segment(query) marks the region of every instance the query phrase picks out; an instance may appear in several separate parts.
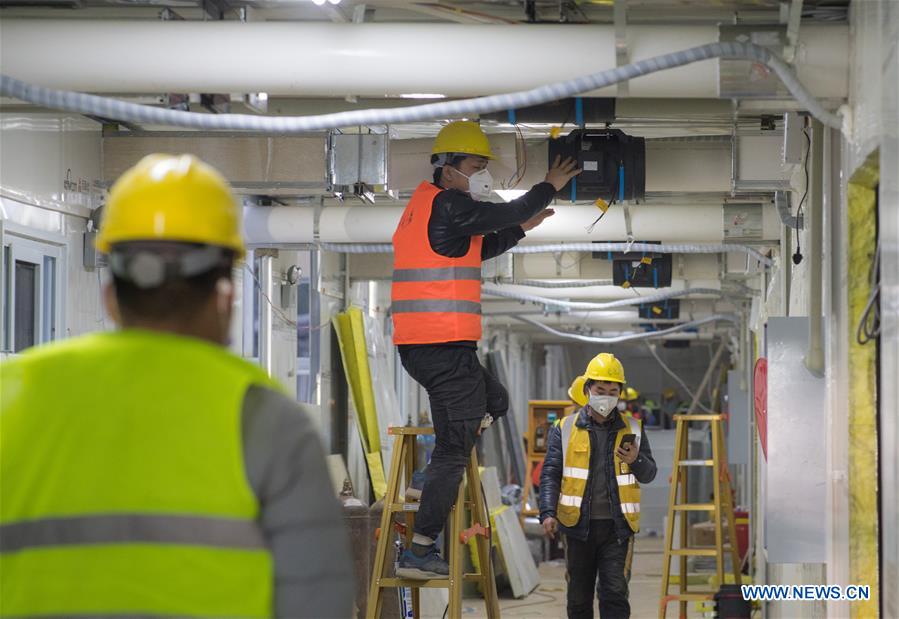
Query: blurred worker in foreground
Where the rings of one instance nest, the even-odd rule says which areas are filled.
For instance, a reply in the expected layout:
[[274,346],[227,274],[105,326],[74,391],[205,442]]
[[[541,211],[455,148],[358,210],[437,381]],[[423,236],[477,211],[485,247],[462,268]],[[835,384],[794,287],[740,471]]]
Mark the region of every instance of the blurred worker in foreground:
[[113,282],[105,290],[105,303],[120,330],[87,335],[30,351],[0,366],[2,438],[0,460],[4,475],[0,497],[0,594],[3,615],[16,616],[345,617],[352,613],[353,575],[339,504],[333,492],[319,438],[310,418],[259,368],[226,351],[233,300],[232,268],[244,255],[239,208],[225,180],[215,170],[191,156],[150,155],[126,172],[111,189],[97,247],[108,255]]
[[[623,366],[611,353],[600,353],[590,362],[584,375],[587,404],[575,414],[564,418],[551,432],[541,478],[539,504],[540,518],[547,536],[554,537],[559,528],[566,535],[568,584],[567,607],[568,617],[574,619],[593,617],[594,587],[599,597],[600,617],[618,619],[630,617],[628,583],[633,547],[633,534],[639,531],[640,511],[640,483],[650,483],[656,475],[656,465],[640,420],[621,414],[617,406],[625,380]],[[632,443],[622,440],[632,434]]]
[[440,131],[432,148],[433,182],[422,182],[408,203],[393,238],[394,260],[392,299],[393,338],[406,371],[428,391],[437,443],[425,476],[412,546],[401,555],[397,574],[405,578],[448,578],[448,566],[434,545],[452,507],[467,461],[488,414],[493,418],[506,414],[509,399],[504,387],[479,362],[476,345],[481,336],[481,263],[511,249],[532,229],[554,213],[546,208],[560,189],[579,172],[574,161],[555,162],[543,181],[519,198],[504,205],[488,202],[494,183],[486,168],[493,155],[487,136],[476,122],[451,122]]

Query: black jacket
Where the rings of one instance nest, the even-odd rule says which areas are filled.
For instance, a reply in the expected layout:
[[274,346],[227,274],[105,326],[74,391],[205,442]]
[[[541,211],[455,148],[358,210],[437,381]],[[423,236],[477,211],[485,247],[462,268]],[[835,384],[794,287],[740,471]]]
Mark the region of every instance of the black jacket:
[[485,260],[501,255],[516,245],[525,235],[521,225],[548,206],[555,197],[555,189],[552,184],[544,182],[536,185],[524,195],[506,204],[476,201],[469,194],[453,189],[445,189],[435,196],[428,230],[430,246],[435,252],[443,256],[456,258],[464,256],[469,250],[471,236],[483,235],[481,258]]
[[[621,512],[614,462],[614,447],[617,434],[627,423],[616,410],[607,437],[607,444],[599,447],[594,432],[589,433],[591,445],[590,464],[585,494],[582,505],[580,521],[573,527],[559,526],[563,532],[578,539],[586,540],[589,530],[593,477],[598,457],[605,457],[608,461],[606,466],[608,490],[611,504],[610,509],[619,541],[623,541],[633,534],[624,516]],[[539,499],[540,518],[541,522],[547,517],[555,517],[561,486],[563,463],[561,428],[557,426],[551,429],[548,439],[548,445],[541,476]],[[629,468],[640,484],[650,483],[655,477],[657,471],[645,430],[641,434],[639,454],[637,459]],[[576,426],[580,428],[587,428],[593,422],[584,407],[577,412]]]

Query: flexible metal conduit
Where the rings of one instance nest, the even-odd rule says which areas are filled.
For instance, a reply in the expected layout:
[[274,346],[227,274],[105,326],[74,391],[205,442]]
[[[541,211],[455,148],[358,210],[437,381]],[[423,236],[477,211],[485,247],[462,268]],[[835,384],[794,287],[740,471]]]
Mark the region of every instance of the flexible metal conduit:
[[748,60],[764,64],[774,71],[794,98],[817,119],[831,128],[842,129],[842,117],[827,110],[802,84],[785,62],[765,48],[753,44],[733,42],[717,42],[659,56],[574,79],[546,85],[525,91],[399,108],[358,110],[320,115],[292,117],[272,117],[235,114],[203,114],[151,107],[88,94],[46,88],[21,81],[5,75],[0,76],[0,92],[4,95],[45,107],[98,116],[118,121],[173,126],[204,130],[247,131],[284,134],[325,130],[350,126],[404,123],[446,118],[455,118],[537,105],[573,96],[660,71],[715,58]]
[[[710,254],[735,252],[747,254],[767,267],[772,265],[772,261],[757,250],[749,246],[736,244],[661,244],[637,243],[569,243],[565,244],[520,245],[510,249],[509,253],[527,254],[573,252],[634,252],[635,256],[640,253]],[[319,248],[325,251],[353,254],[382,253],[393,253],[393,244],[364,244],[320,243]]]
[[563,288],[578,288],[598,286],[611,286],[615,284],[612,279],[593,280],[555,280],[551,281],[545,280],[527,279],[516,281],[509,279],[502,279],[498,282],[502,284],[524,286],[538,288],[556,289]]
[[730,322],[736,325],[737,319],[734,315],[718,314],[709,317],[685,323],[663,330],[629,334],[618,336],[605,337],[589,336],[557,330],[552,327],[522,316],[514,316],[516,320],[535,326],[546,332],[556,336],[589,343],[610,344],[633,341],[653,339],[715,322]]
[[526,302],[541,304],[547,306],[564,307],[572,310],[599,311],[657,302],[672,299],[686,297],[699,294],[706,294],[720,297],[723,293],[719,290],[710,288],[693,288],[625,299],[601,303],[593,302],[575,302],[503,290],[486,284],[482,289],[482,293],[489,296],[506,298]]

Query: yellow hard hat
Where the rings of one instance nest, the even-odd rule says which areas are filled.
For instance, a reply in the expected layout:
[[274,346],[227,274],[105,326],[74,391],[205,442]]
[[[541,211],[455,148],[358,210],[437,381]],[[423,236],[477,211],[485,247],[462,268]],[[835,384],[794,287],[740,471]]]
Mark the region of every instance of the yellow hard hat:
[[121,176],[111,188],[96,244],[101,252],[108,253],[116,243],[132,241],[151,241],[156,240],[206,244],[234,250],[240,258],[244,255],[245,249],[240,230],[241,210],[227,182],[218,171],[191,155],[152,154],[145,157]]
[[624,369],[619,360],[612,353],[600,353],[591,360],[588,365],[585,374],[586,379],[611,382],[616,382],[621,384],[625,383]]
[[568,391],[569,398],[578,405],[582,407],[587,404],[588,398],[585,392],[585,385],[587,378],[584,376],[578,376],[573,381]]
[[626,401],[632,401],[636,400],[640,397],[639,392],[635,389],[631,387],[627,387],[623,392],[622,399]]
[[488,138],[478,123],[470,121],[454,121],[443,127],[438,134],[433,145],[432,154],[453,153],[460,153],[484,157],[488,159],[494,159]]

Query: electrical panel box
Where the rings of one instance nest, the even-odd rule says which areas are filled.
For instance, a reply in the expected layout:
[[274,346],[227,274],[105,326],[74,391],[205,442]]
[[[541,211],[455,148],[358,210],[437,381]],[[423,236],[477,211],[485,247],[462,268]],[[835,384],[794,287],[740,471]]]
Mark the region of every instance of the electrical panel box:
[[553,162],[558,155],[563,159],[570,157],[576,159],[582,172],[568,183],[557,195],[560,199],[581,200],[642,200],[645,195],[645,142],[643,138],[628,136],[619,130],[609,129],[600,130],[578,129],[563,137],[549,141],[549,163]]
[[672,277],[672,254],[663,254],[657,258],[641,258],[637,255],[624,259],[613,259],[613,281],[614,285],[625,287],[637,287],[658,288],[671,286]]
[[670,299],[653,303],[646,303],[638,305],[638,313],[639,317],[646,320],[657,319],[675,319],[679,318],[680,301],[677,299]]
[[615,121],[616,99],[612,98],[592,97],[585,97],[579,98],[571,97],[538,105],[498,112],[494,112],[480,115],[481,119],[513,124],[520,123],[556,123],[560,124],[573,123],[578,126],[581,122],[591,124],[609,123]]
[[803,130],[805,119],[796,112],[788,112],[784,114],[784,139],[782,153],[782,162],[785,164],[800,164],[803,160],[803,154],[806,144],[803,134]]

